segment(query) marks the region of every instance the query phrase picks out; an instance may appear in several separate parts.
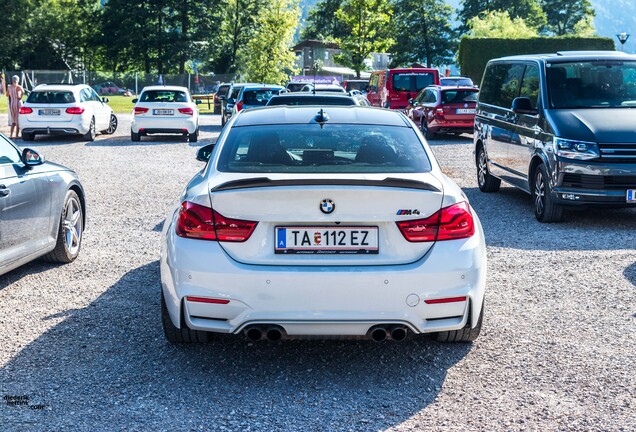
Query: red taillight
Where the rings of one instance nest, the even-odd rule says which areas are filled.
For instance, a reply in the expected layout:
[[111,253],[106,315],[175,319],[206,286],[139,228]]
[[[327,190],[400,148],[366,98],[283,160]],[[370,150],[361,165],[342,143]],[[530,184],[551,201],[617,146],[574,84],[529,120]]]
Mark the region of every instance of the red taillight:
[[186,296],[186,300],[192,302],[206,303],[217,304],[227,304],[231,301],[224,299],[219,299],[202,297]]
[[20,107],[19,112],[19,114],[29,114],[33,113],[33,111],[30,107],[26,107],[22,106],[24,107]]
[[445,298],[433,299],[425,300],[426,305],[427,304],[440,304],[445,303],[462,302],[466,301],[467,297],[463,296],[464,297],[455,297]]
[[148,110],[148,108],[140,107],[134,107],[134,115],[137,115],[146,113]]
[[182,114],[193,115],[194,113],[193,109],[188,107],[184,108],[179,108],[178,111]]
[[183,203],[179,213],[176,229],[177,235],[183,237],[208,240],[214,240],[232,242],[241,242],[246,241],[250,237],[258,222],[240,220],[227,218],[210,208],[187,201]]
[[407,241],[412,242],[421,242],[451,240],[471,237],[475,232],[474,221],[467,202],[461,202],[442,209],[426,219],[421,219],[397,222],[398,227]]
[[82,107],[70,107],[66,109],[66,113],[68,114],[77,115],[81,114],[86,110]]
[[243,101],[239,101],[236,105],[237,112],[242,110],[243,106]]
[[437,108],[435,111],[435,116],[439,118],[444,118],[444,112],[443,108]]

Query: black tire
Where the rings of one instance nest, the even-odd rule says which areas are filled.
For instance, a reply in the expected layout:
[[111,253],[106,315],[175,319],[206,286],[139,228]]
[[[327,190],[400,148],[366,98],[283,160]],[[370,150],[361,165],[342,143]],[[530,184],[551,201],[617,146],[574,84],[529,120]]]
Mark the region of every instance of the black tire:
[[197,142],[198,140],[199,132],[199,128],[198,125],[194,133],[188,135],[189,142]]
[[484,304],[482,303],[480,314],[477,324],[473,329],[471,326],[471,317],[469,314],[468,320],[464,328],[458,330],[439,332],[436,335],[436,340],[440,342],[472,342],[477,339],[481,331],[483,321],[484,309]]
[[421,130],[427,141],[429,140],[433,140],[435,138],[435,134],[429,131],[427,121],[423,118],[421,122]]
[[181,328],[177,328],[171,321],[167,308],[164,296],[162,290],[161,297],[161,308],[162,324],[165,336],[168,341],[175,344],[180,343],[204,343],[210,340],[208,332],[199,331],[190,329],[186,324],[182,312],[180,317],[181,323]]
[[135,142],[139,142],[141,138],[140,133],[136,133],[131,131],[131,141]]
[[549,181],[549,176],[546,168],[544,164],[540,164],[535,168],[531,186],[533,200],[535,209],[534,210],[536,219],[543,223],[551,223],[563,221],[564,211],[563,207],[555,203],[552,197]]
[[118,120],[115,114],[113,112],[110,117],[109,124],[109,128],[102,132],[102,133],[110,135],[114,134],[117,129],[118,125]]
[[35,137],[35,134],[33,133],[28,133],[22,132],[22,139],[25,141],[34,141]]
[[478,185],[480,190],[487,193],[496,192],[500,189],[501,184],[501,180],[491,175],[488,170],[487,157],[484,148],[480,145],[477,151],[476,161]]
[[56,247],[42,258],[48,262],[69,263],[76,259],[80,251],[83,232],[84,220],[82,203],[77,193],[73,190],[69,190],[66,194],[61,214],[57,237]]
[[89,129],[86,134],[83,135],[83,139],[86,141],[94,141],[96,136],[95,121],[94,117],[93,117],[90,124]]

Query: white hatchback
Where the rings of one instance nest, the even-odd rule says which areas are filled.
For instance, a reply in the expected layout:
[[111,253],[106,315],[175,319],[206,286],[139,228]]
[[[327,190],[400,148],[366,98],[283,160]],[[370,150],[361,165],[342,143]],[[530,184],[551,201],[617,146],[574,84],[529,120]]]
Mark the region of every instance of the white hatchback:
[[179,134],[187,136],[190,142],[197,142],[199,133],[199,110],[197,105],[200,101],[194,102],[187,88],[175,86],[150,86],[143,89],[138,99],[132,100],[135,104],[133,111],[131,123],[131,141],[140,141],[141,136],[152,134]]
[[36,135],[81,135],[85,140],[94,141],[97,131],[107,134],[112,134],[116,131],[118,124],[118,119],[108,104],[108,98],[100,98],[94,90],[87,85],[80,84],[76,85],[51,85],[43,84],[34,88],[20,109],[19,118],[23,141],[33,141]]
[[423,136],[401,112],[365,107],[264,107],[244,111],[230,120],[216,144],[200,148],[197,159],[209,162],[189,183],[164,226],[160,264],[161,269],[163,325],[167,339],[172,342],[206,341],[212,334],[244,334],[251,340],[312,337],[336,337],[404,340],[409,334],[435,333],[440,341],[473,341],[481,329],[486,275],[486,255],[483,228],[462,190],[442,172]]

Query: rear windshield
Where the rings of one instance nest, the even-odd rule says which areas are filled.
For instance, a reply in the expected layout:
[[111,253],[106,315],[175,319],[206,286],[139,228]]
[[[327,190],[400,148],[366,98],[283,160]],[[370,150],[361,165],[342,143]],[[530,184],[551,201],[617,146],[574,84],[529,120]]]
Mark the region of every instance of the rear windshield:
[[243,104],[251,106],[265,106],[271,97],[279,93],[279,89],[258,89],[256,90],[245,90],[243,94]]
[[261,173],[418,173],[431,171],[431,165],[424,148],[416,133],[410,128],[403,127],[353,124],[308,124],[243,126],[231,129],[223,145],[217,169],[222,172]]
[[66,91],[33,91],[26,100],[30,103],[43,104],[62,104],[73,103],[75,102],[75,98],[72,92]]
[[546,68],[549,99],[551,108],[609,108],[624,107],[628,108],[636,106],[636,62],[621,60],[603,60],[599,61],[586,61],[566,63],[553,63]]
[[221,85],[218,90],[217,93],[218,96],[226,96],[230,88],[230,85]]
[[140,102],[186,102],[188,101],[186,93],[181,91],[165,90],[150,90],[142,93],[140,98]]
[[365,82],[347,82],[346,87],[346,91],[356,90],[365,91],[366,91],[367,86],[369,85],[368,81],[363,81]]
[[442,92],[442,103],[456,103],[473,102],[477,102],[478,96],[478,91],[462,90],[447,90]]
[[473,83],[471,79],[467,78],[442,78],[440,79],[441,85],[458,86],[473,86]]
[[356,105],[356,101],[348,97],[324,97],[320,96],[300,97],[288,97],[284,96],[282,97],[273,97],[267,104],[268,106],[277,105],[326,105],[349,106]]
[[230,96],[230,98],[237,99],[243,87],[239,86],[240,87],[233,87]]
[[302,89],[306,84],[307,83],[288,83],[287,85],[287,89],[292,92],[294,92],[301,91]]
[[426,72],[417,73],[413,72],[407,73],[397,73],[393,74],[393,89],[396,91],[413,92],[417,92],[426,87],[435,83],[435,76],[433,72],[424,73]]

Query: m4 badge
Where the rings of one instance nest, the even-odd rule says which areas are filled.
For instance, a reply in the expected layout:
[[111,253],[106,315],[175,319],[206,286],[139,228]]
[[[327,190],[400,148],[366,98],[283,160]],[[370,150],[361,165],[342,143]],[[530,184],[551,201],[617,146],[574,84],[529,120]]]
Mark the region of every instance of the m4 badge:
[[398,210],[396,214],[401,216],[406,215],[420,215],[420,211],[417,209],[412,209],[414,210],[408,209],[401,209],[403,210]]

